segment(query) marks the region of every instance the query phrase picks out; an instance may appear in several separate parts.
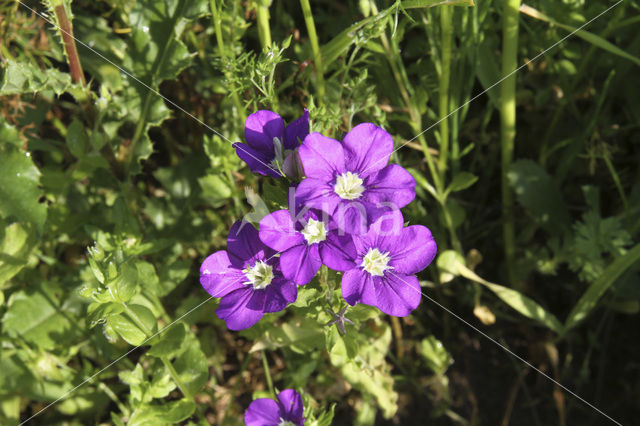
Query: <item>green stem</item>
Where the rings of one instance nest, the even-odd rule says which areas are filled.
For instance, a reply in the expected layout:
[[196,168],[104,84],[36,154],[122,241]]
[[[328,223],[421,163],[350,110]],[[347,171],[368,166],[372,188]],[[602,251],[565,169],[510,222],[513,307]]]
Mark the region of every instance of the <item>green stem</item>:
[[319,103],[322,103],[325,93],[325,86],[324,81],[322,56],[320,50],[316,29],[311,9],[309,0],[300,0],[301,5],[314,57],[316,76],[317,92]]
[[[220,56],[224,59],[235,59],[233,49],[227,50],[225,47],[222,30],[222,21],[221,10],[217,4],[217,0],[210,0],[210,7],[212,14],[212,18],[215,30],[217,43]],[[229,77],[229,71],[225,68],[223,71],[227,79],[229,86],[229,92],[230,92],[237,111],[243,123],[246,119],[246,112],[235,89],[235,85]]]
[[271,375],[266,354],[264,350],[261,350],[261,354],[263,366],[267,383],[267,385],[271,394],[275,397],[276,396]]
[[270,48],[272,43],[271,39],[271,35],[269,23],[270,15],[269,17],[268,2],[271,0],[258,0],[256,3],[256,7],[258,30],[259,37],[263,52]]
[[442,46],[441,69],[439,80],[439,90],[440,142],[440,153],[439,162],[440,180],[445,182],[445,174],[447,169],[447,165],[449,146],[449,123],[448,116],[450,108],[449,100],[449,96],[451,65],[451,49],[453,36],[452,19],[452,11],[451,6],[441,6],[441,28]]
[[[502,82],[501,87],[500,107],[501,119],[501,172],[503,219],[503,233],[505,257],[508,273],[508,278],[512,285],[516,285],[515,266],[515,229],[513,209],[513,195],[510,189],[507,174],[513,159],[514,143],[516,128],[516,79],[514,73]],[[504,0],[503,11],[502,79],[512,73],[517,66],[518,30],[520,0]]]

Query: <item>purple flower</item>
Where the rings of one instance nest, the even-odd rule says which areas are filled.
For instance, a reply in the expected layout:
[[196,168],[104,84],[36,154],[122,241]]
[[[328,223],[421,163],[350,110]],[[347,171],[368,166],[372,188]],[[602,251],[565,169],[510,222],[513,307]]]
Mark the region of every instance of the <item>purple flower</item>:
[[280,265],[284,277],[293,281],[299,285],[304,285],[311,281],[326,258],[328,263],[337,265],[345,268],[349,267],[349,261],[344,247],[354,246],[350,237],[337,235],[337,230],[334,223],[323,219],[321,212],[307,209],[294,216],[295,211],[285,210],[280,210],[266,216],[261,220],[259,234],[261,241],[273,249],[281,252],[280,259]]
[[326,212],[336,220],[341,228],[351,233],[363,234],[385,209],[391,206],[396,210],[410,203],[415,197],[415,180],[403,167],[393,164],[387,165],[393,149],[393,141],[390,134],[371,123],[363,123],[353,128],[343,139],[342,143],[315,132],[308,135],[299,149],[299,155],[306,177],[299,185],[295,193],[297,201]]
[[384,222],[389,219],[388,215],[374,222],[366,234],[352,236],[355,250],[351,252],[351,266],[345,269],[341,285],[343,298],[352,306],[361,303],[377,307],[386,314],[401,317],[409,315],[420,303],[421,293],[419,282],[415,274],[427,267],[436,255],[437,247],[429,229],[421,225],[402,227],[403,221],[401,214],[397,212],[393,216],[392,226],[384,228]]
[[251,225],[242,226],[242,222],[238,221],[231,228],[227,243],[227,251],[219,251],[207,257],[200,268],[200,281],[203,287],[212,297],[222,297],[216,315],[224,321],[230,330],[241,330],[251,327],[261,319],[264,313],[278,312],[284,309],[288,303],[294,302],[297,297],[297,287],[295,283],[283,277],[275,252],[260,241],[257,230]]
[[272,399],[266,398],[257,399],[252,402],[246,410],[244,419],[247,426],[300,426],[304,425],[303,413],[304,409],[301,396],[294,389],[286,389],[278,394],[277,401]]
[[[309,111],[305,109],[304,114],[286,127],[282,118],[274,112],[267,110],[260,110],[250,115],[245,122],[245,139],[247,143],[234,143],[237,155],[249,166],[252,172],[277,177],[282,177],[281,170],[289,174],[295,172],[295,157],[293,152],[309,133]],[[287,168],[291,170],[282,170]]]

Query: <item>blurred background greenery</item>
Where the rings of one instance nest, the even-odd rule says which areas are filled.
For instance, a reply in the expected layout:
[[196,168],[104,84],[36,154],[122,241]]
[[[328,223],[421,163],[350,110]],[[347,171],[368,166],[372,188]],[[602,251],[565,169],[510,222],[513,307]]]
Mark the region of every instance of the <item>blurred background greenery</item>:
[[[610,420],[511,356],[433,302],[441,304],[623,424],[633,424],[640,414],[639,313],[640,147],[640,3],[578,0],[392,1],[187,0],[1,1],[0,6],[0,343],[0,424],[17,424],[44,409],[33,424],[163,424],[179,422],[237,424],[252,398],[267,395],[272,384],[304,390],[308,424],[333,424],[596,425]],[[359,122],[370,121],[390,131],[399,149],[391,159],[409,169],[418,182],[416,201],[404,210],[407,221],[432,229],[441,255],[420,277],[426,296],[417,312],[400,321],[360,306],[347,312],[356,324],[343,336],[325,324],[331,317],[315,302],[339,300],[334,286],[328,292],[316,282],[305,287],[294,307],[240,334],[227,331],[198,282],[198,267],[207,254],[225,247],[229,225],[259,207],[255,194],[260,194],[271,209],[283,203],[283,185],[271,179],[256,179],[236,156],[230,142],[243,140],[244,118],[257,109],[273,109],[290,122],[306,108],[310,110],[312,129],[337,138]],[[103,368],[144,341],[144,345],[102,372]],[[151,340],[146,338],[178,319],[170,330]]]

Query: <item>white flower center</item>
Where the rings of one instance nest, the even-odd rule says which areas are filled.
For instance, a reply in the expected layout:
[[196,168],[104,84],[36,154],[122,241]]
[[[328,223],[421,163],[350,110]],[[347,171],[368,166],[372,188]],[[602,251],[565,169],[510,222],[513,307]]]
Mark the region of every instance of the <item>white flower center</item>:
[[279,421],[278,426],[296,426],[295,423],[292,422],[284,419],[282,418],[280,418],[280,423]]
[[361,265],[365,271],[369,272],[372,276],[383,276],[385,271],[388,269],[393,269],[393,267],[388,265],[389,261],[390,261],[389,252],[383,253],[378,250],[378,248],[369,248],[368,252],[364,257]]
[[252,267],[248,267],[243,270],[243,272],[248,281],[247,281],[242,284],[248,285],[252,285],[254,289],[258,290],[266,288],[270,284],[274,277],[273,272],[273,267],[270,265],[262,261],[257,261]]
[[316,220],[310,217],[303,230],[301,232],[309,245],[312,244],[321,242],[326,239],[327,232],[324,223],[321,221]]
[[334,186],[335,193],[341,198],[351,200],[359,198],[365,190],[362,179],[356,174],[348,171],[339,175]]

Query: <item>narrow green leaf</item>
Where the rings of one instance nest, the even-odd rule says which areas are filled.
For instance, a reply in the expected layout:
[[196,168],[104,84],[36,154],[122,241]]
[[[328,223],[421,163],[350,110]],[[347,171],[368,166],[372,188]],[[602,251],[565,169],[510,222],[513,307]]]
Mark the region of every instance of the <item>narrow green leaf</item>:
[[562,325],[554,315],[547,311],[536,302],[517,291],[485,280],[464,265],[464,260],[460,254],[452,250],[448,250],[440,254],[436,264],[441,268],[454,275],[460,275],[468,279],[481,284],[489,289],[508,305],[523,315],[536,321],[557,333],[561,333],[562,329]]
[[406,9],[421,8],[428,8],[432,7],[445,5],[456,6],[466,6],[468,7],[475,6],[474,0],[406,0],[400,2],[401,7]]
[[568,317],[565,324],[563,332],[564,333],[576,325],[585,318],[595,307],[598,301],[610,286],[625,272],[640,261],[640,244],[637,244],[624,255],[619,257],[608,266],[597,280],[593,282],[574,307]]
[[629,60],[640,66],[640,58],[632,55],[599,36],[581,29],[579,30],[573,26],[561,23],[530,6],[523,4],[520,8],[520,12],[534,18],[559,27],[570,32],[575,32],[575,35],[587,41],[597,47],[607,51],[613,54]]

